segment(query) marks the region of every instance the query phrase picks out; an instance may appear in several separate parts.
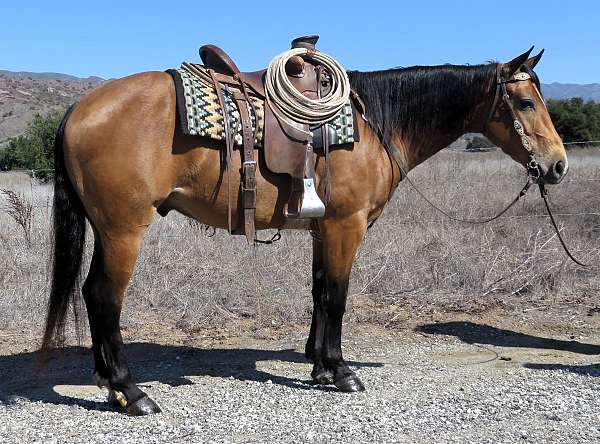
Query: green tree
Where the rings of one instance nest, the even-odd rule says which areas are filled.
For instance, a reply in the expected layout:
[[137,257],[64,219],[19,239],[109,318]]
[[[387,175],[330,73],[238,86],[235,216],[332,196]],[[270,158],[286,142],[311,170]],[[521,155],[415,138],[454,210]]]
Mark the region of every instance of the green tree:
[[24,134],[11,139],[10,140],[7,147],[0,152],[0,169],[4,170],[17,169],[21,169],[34,170],[35,177],[45,180],[52,176],[52,170],[54,166],[53,149],[55,136],[61,121],[65,110],[52,112],[44,116],[38,114],[30,121]]
[[553,100],[551,99],[547,101],[548,109],[557,131],[564,142],[576,142],[594,140],[600,140],[600,104],[590,101],[586,103],[580,98],[573,98],[564,100]]

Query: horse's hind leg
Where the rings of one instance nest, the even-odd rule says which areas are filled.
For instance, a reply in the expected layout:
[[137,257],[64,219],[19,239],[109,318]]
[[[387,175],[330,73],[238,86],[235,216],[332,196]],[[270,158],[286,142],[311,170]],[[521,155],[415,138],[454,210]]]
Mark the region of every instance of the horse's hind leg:
[[[324,281],[317,278],[318,268],[313,266],[313,296],[315,304],[313,315],[313,323],[307,346],[307,355],[314,361],[313,377],[317,382],[328,383],[332,381],[339,390],[349,392],[365,390],[362,382],[343,360],[341,347],[342,322],[345,309],[350,272],[359,246],[366,232],[367,218],[363,215],[358,213],[341,220],[326,220],[321,223],[322,249],[322,271],[325,277]],[[325,289],[321,288],[325,283]]]
[[100,381],[107,380],[109,389],[123,394],[127,402],[124,407],[127,413],[133,415],[143,415],[161,412],[159,407],[142,391],[136,385],[128,366],[120,328],[120,317],[125,290],[134,269],[136,259],[139,252],[145,227],[141,227],[126,231],[95,232],[97,238],[95,244],[93,260],[83,291],[90,323],[97,377]]
[[93,299],[94,284],[100,277],[102,262],[102,254],[100,242],[96,233],[94,250],[88,275],[82,289],[83,296],[86,302],[92,342],[92,348],[95,366],[94,371],[94,377],[96,384],[100,387],[108,387],[110,375],[106,363],[102,354],[102,342],[100,326],[95,312],[94,297]]

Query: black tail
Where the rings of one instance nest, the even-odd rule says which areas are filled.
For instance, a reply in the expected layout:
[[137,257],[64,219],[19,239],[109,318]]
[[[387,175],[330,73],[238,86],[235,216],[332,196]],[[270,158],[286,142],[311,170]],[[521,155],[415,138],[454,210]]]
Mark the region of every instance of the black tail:
[[53,227],[53,255],[51,288],[44,336],[41,350],[47,350],[64,342],[65,319],[69,306],[72,304],[77,333],[79,334],[79,315],[80,301],[79,280],[85,243],[86,218],[84,207],[71,182],[66,169],[63,148],[64,131],[68,119],[72,111],[73,105],[65,114],[56,135],[54,147],[54,170]]

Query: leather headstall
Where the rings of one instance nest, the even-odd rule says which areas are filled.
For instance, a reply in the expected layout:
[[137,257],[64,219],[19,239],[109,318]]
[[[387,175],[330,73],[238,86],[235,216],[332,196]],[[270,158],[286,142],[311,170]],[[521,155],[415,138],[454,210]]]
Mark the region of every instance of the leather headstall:
[[500,106],[505,105],[508,109],[515,130],[521,139],[521,144],[526,151],[528,156],[528,160],[526,167],[529,177],[536,182],[540,181],[542,174],[539,164],[535,158],[533,147],[533,143],[530,138],[525,132],[524,127],[518,118],[510,100],[510,96],[507,91],[506,84],[530,80],[534,81],[529,73],[523,72],[518,72],[508,79],[505,79],[502,74],[502,65],[498,64],[496,71],[496,87],[494,99],[487,118],[483,127],[484,133],[494,114]]

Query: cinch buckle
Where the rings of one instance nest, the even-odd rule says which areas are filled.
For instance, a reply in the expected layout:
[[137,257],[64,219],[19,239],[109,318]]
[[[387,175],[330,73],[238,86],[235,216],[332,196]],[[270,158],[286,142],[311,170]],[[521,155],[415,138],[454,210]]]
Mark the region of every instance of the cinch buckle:
[[247,161],[243,162],[242,167],[244,174],[247,174],[248,169],[249,170],[255,173],[256,169],[257,162],[253,160],[254,161]]
[[255,175],[256,165],[257,161],[246,161],[243,164],[244,181],[243,179],[241,186],[243,194],[243,201],[245,209],[256,209],[256,180]]
[[[243,189],[250,190],[255,189],[255,178],[254,176],[256,169],[257,162],[255,161],[246,161],[242,163],[243,167],[244,181],[246,185],[254,185]],[[249,179],[254,179],[252,184],[248,184]],[[250,178],[249,176],[251,172],[253,176],[254,177]]]

